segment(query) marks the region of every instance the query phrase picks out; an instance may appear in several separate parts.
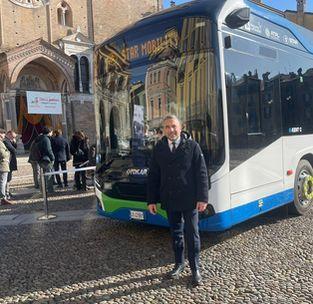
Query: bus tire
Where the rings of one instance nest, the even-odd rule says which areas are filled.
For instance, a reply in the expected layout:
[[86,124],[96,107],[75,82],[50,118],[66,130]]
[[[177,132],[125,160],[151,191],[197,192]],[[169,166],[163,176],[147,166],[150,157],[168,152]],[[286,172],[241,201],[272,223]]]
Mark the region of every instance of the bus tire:
[[290,207],[290,213],[298,215],[303,215],[307,213],[311,208],[313,204],[313,170],[311,165],[309,161],[302,159],[299,163],[296,170],[294,188],[294,201]]

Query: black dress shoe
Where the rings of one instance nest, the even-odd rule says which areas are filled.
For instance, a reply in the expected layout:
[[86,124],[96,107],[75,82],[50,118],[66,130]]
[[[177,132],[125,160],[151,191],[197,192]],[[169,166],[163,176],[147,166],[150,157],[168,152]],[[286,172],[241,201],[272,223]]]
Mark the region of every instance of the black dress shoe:
[[202,278],[199,270],[194,270],[193,272],[192,270],[192,275],[191,282],[193,286],[198,286],[202,284]]
[[175,279],[179,277],[179,275],[183,272],[184,268],[184,264],[176,264],[173,269],[174,270],[172,270],[168,273],[168,277],[171,278]]

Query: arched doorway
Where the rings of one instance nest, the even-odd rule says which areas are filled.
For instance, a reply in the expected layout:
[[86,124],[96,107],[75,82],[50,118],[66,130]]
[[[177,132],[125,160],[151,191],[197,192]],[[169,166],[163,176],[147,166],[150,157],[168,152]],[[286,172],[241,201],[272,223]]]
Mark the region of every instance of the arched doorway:
[[[43,57],[40,57],[26,64],[20,71],[15,82],[14,87],[16,91],[16,97],[15,101],[17,124],[18,132],[22,135],[21,138],[26,150],[29,148],[34,138],[35,138],[41,133],[43,126],[47,126],[53,129],[61,129],[65,135],[67,132],[65,107],[63,106],[64,102],[67,98],[67,80],[61,70],[57,65]],[[26,93],[27,91],[50,92],[62,93],[62,115],[40,114],[28,114]]]

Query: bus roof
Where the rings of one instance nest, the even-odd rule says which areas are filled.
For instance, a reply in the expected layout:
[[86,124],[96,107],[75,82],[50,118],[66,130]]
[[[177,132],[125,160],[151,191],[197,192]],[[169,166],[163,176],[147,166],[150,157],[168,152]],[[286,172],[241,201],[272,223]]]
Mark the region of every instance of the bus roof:
[[[143,28],[152,24],[157,24],[169,19],[182,16],[206,16],[215,22],[219,13],[223,8],[226,2],[233,1],[235,5],[237,1],[229,0],[196,0],[172,7],[146,17],[127,27],[113,37],[100,44],[97,48],[101,48],[102,45],[109,43],[131,31],[135,31],[140,28]],[[274,23],[291,31],[293,34],[300,42],[308,52],[313,53],[313,32],[288,20],[281,14],[277,13],[277,11],[264,5],[260,5],[250,0],[243,0],[242,2],[251,9],[251,13]]]

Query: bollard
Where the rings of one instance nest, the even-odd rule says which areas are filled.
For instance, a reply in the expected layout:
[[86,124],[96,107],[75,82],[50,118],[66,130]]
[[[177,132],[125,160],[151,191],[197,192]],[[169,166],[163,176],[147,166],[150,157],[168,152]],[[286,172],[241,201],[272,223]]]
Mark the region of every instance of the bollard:
[[48,204],[47,194],[46,187],[46,183],[43,168],[40,168],[40,174],[41,188],[43,196],[43,200],[45,213],[44,215],[39,217],[38,220],[48,220],[56,218],[56,215],[52,214],[49,215]]

